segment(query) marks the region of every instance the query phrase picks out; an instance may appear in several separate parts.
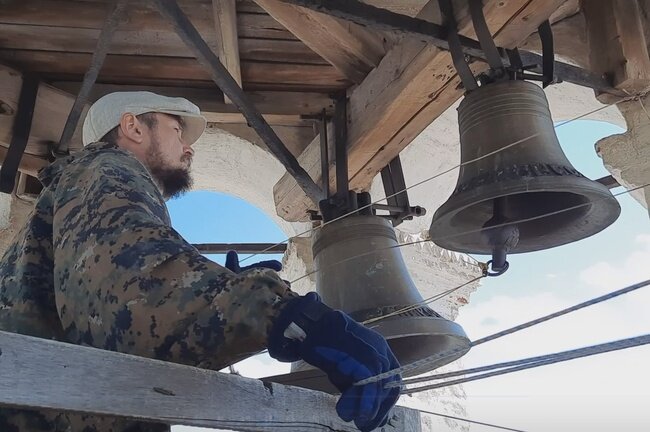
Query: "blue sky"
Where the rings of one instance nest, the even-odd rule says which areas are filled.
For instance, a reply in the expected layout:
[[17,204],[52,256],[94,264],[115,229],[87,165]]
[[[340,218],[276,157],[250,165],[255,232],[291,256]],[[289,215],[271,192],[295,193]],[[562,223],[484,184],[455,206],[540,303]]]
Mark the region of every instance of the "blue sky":
[[[180,198],[171,200],[167,203],[174,227],[191,243],[279,243],[285,240],[284,234],[274,222],[259,209],[238,198],[229,195],[203,191],[193,191]],[[282,255],[274,254],[264,254],[258,260],[273,259],[282,260]],[[223,265],[224,255],[206,255],[211,259]],[[251,264],[255,260],[250,260],[241,265]],[[241,260],[248,255],[240,255]]]
[[[603,232],[582,241],[549,250],[509,257],[511,267],[504,276],[485,280],[466,306],[461,309],[458,320],[472,340],[650,277],[650,225],[647,211],[628,195],[618,197],[622,210],[620,218]],[[567,431],[571,430],[645,432],[650,431],[650,413],[647,406],[650,401],[650,371],[650,346],[630,350],[485,380],[465,385],[467,417],[532,431]],[[644,291],[584,311],[474,349],[462,359],[462,367],[471,367],[605,342],[650,332],[649,295]],[[174,227],[191,242],[279,242],[285,240],[282,231],[261,211],[236,198],[221,194],[197,191],[168,203]],[[558,127],[557,132],[564,151],[576,168],[589,178],[596,179],[608,174],[594,150],[595,141],[603,137],[624,131],[607,123],[583,120]],[[246,376],[260,376],[280,373],[288,367],[265,361],[250,361],[240,369]],[[421,407],[440,412],[440,404],[459,396],[439,391],[436,397]],[[472,425],[471,431],[489,431],[494,429]],[[176,432],[189,431],[191,428],[177,428]]]

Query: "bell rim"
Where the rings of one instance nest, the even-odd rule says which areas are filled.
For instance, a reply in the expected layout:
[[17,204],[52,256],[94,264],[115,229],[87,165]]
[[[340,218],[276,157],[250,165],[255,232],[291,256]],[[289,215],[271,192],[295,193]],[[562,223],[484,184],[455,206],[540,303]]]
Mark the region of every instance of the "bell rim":
[[[598,216],[599,223],[592,223],[576,237],[552,243],[552,245],[541,245],[537,246],[521,244],[509,251],[509,254],[525,253],[538,251],[560,246],[588,238],[604,230],[616,221],[620,215],[621,208],[619,203],[606,186],[585,177],[572,177],[570,185],[564,176],[543,176],[533,178],[504,181],[453,194],[435,211],[429,230],[431,240],[437,245],[445,249],[466,253],[491,254],[491,248],[487,245],[471,245],[463,246],[458,240],[466,236],[462,235],[438,239],[435,237],[446,237],[450,229],[450,222],[452,218],[464,210],[483,202],[502,197],[545,192],[562,193],[570,193],[583,196],[591,202],[590,214]],[[479,195],[483,198],[479,202],[472,197]]]
[[[451,355],[435,359],[430,362],[423,363],[421,366],[405,373],[404,376],[412,376],[431,371],[437,368],[450,363],[462,357],[470,351],[471,347],[471,342],[461,325],[451,320],[442,317],[438,318],[432,317],[406,317],[397,315],[378,322],[376,325],[368,325],[369,328],[382,334],[390,345],[392,340],[405,339],[413,337],[425,337],[430,338],[443,339],[446,345],[452,345],[449,351],[456,350],[460,350]],[[419,332],[404,334],[398,330],[406,328],[408,330],[409,325],[414,329],[418,328]],[[424,357],[408,363],[401,364],[401,366],[407,366],[425,358]],[[424,333],[426,326],[430,327],[429,333]],[[430,356],[434,356],[437,354],[433,351]],[[398,357],[398,352],[394,354]]]

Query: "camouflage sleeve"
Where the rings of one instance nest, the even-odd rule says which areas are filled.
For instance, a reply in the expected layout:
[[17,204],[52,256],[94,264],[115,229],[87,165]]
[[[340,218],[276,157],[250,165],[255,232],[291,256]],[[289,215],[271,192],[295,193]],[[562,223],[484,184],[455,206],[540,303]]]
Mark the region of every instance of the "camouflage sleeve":
[[270,327],[284,304],[295,296],[274,271],[255,269],[238,275],[205,258],[170,227],[168,213],[159,191],[140,162],[120,150],[110,150],[94,157],[78,160],[65,169],[55,193],[53,230],[55,255],[55,289],[57,308],[69,342],[213,369],[219,369],[265,348]]

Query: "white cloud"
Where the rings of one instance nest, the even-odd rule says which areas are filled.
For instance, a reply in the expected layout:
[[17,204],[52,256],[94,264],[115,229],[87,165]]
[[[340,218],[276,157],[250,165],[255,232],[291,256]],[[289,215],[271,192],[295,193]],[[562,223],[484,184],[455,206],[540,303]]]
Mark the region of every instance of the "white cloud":
[[645,280],[650,279],[650,234],[642,234],[635,237],[635,243],[638,249],[632,253],[621,263],[615,261],[616,256],[612,253],[612,257],[615,262],[607,261],[601,261],[580,272],[580,280],[590,286],[606,291],[612,290],[612,287],[621,287]]
[[[496,377],[466,384],[468,417],[530,431],[579,431],[602,432],[616,430],[643,432],[650,430],[650,412],[647,408],[650,397],[650,373],[647,367],[650,362],[650,345]],[[650,315],[647,311],[650,299],[649,287],[567,315],[474,348],[463,360],[466,368],[575,348],[650,333]],[[458,320],[473,340],[564,308],[639,281],[650,279],[650,234],[636,237],[635,250],[623,257],[614,255],[607,261],[598,262],[578,273],[581,287],[571,287],[572,300],[550,293],[539,293],[525,298],[497,297],[480,304],[471,304],[461,309]],[[488,427],[472,426],[471,431],[490,431]]]

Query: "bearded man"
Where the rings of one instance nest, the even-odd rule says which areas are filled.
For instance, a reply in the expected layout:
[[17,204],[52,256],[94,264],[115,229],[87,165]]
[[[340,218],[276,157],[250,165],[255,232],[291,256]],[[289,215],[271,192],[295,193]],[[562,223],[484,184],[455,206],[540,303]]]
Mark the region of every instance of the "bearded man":
[[[353,421],[361,431],[370,431],[387,423],[400,387],[386,387],[387,382],[400,380],[399,374],[377,382],[354,386],[354,382],[400,367],[383,337],[352,320],[348,315],[325,306],[314,292],[300,297],[265,263],[242,269],[232,255],[227,269],[205,258],[172,228],[165,200],[191,189],[190,167],[194,153],[191,146],[203,134],[206,123],[197,106],[182,98],[170,98],[147,92],[122,92],[106,95],[91,106],[83,125],[83,151],[58,160],[38,173],[44,187],[26,224],[0,261],[0,330],[217,370],[267,348],[272,357],[287,362],[303,360],[323,370],[342,393],[336,411],[344,421]],[[146,423],[124,419],[59,412],[0,408],[0,432],[169,432],[169,425]],[[46,392],[47,383],[33,383]]]

